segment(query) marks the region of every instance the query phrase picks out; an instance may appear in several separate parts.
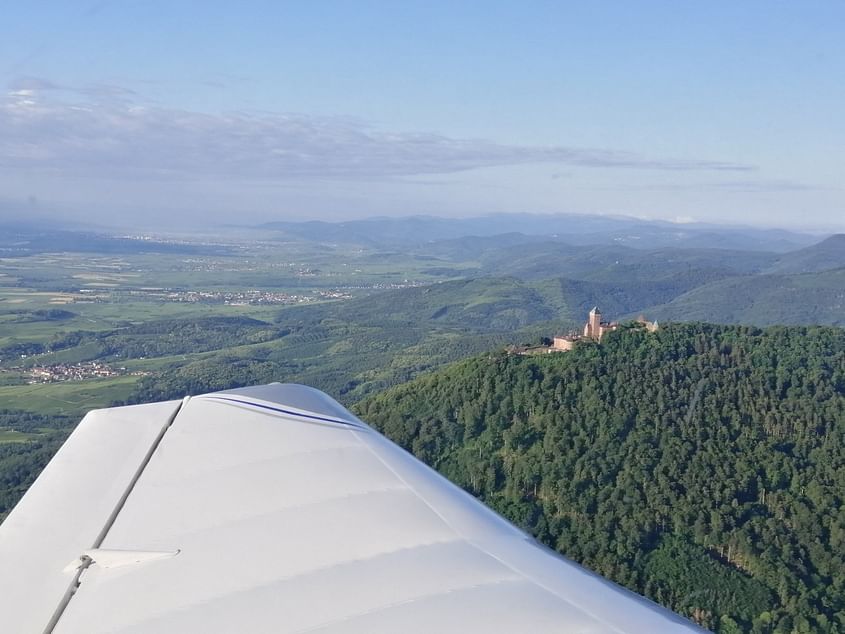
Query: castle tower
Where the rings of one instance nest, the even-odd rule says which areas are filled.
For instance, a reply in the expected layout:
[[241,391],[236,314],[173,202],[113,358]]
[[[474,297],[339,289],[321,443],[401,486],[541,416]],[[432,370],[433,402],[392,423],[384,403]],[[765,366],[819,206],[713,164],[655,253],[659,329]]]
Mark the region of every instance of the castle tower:
[[585,337],[591,337],[597,339],[601,337],[601,311],[595,306],[589,313],[587,324],[585,325],[584,334]]

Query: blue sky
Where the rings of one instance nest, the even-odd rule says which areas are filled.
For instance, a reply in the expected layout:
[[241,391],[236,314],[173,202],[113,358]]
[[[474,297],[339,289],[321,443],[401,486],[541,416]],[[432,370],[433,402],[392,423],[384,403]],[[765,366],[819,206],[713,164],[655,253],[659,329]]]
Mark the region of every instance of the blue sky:
[[845,164],[845,4],[839,1],[602,2],[377,2],[59,1],[4,2],[0,36],[0,214],[51,213],[79,219],[131,223],[140,219],[178,223],[295,218],[340,218],[419,213],[462,216],[509,211],[612,213],[654,218],[761,224],[813,229],[845,230],[845,198],[842,175]]

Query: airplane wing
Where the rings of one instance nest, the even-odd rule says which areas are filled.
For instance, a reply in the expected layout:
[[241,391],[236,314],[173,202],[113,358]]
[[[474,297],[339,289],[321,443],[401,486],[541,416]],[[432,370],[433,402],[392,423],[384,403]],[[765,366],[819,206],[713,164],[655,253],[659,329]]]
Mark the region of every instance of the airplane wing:
[[325,634],[504,633],[665,634],[703,631],[690,622],[554,554],[348,412],[325,394],[301,385],[273,384],[208,394],[179,401],[99,410],[89,413],[0,528],[0,617],[3,631],[19,634],[166,633],[321,633]]

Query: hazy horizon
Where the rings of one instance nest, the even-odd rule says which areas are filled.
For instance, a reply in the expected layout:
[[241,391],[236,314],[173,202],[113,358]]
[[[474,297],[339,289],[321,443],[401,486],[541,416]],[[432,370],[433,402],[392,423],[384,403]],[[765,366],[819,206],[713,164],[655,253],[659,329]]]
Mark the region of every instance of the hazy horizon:
[[[414,214],[400,215],[365,215],[342,218],[300,218],[280,217],[251,221],[238,221],[234,218],[213,222],[206,222],[201,225],[118,216],[100,221],[59,214],[5,213],[0,203],[0,226],[40,229],[49,228],[64,231],[91,231],[115,234],[126,232],[184,235],[194,233],[212,236],[218,232],[237,228],[245,230],[260,230],[266,225],[289,222],[293,223],[324,222],[336,224],[384,220],[423,219],[453,221],[471,221],[491,219],[512,219],[523,217],[534,219],[602,219],[650,225],[674,226],[681,230],[695,231],[718,230],[729,232],[758,231],[783,232],[796,235],[817,236],[820,240],[831,235],[845,235],[845,226],[813,227],[793,227],[759,223],[683,221],[646,218],[614,213],[600,214],[513,212],[482,213],[463,215]],[[536,231],[523,228],[514,232],[537,236]],[[460,232],[460,236],[476,234]],[[511,233],[515,231],[508,230],[500,233]]]
[[684,5],[653,1],[630,6],[539,2],[529,7],[502,2],[456,6],[449,3],[329,3],[318,6],[252,1],[239,5],[154,2],[53,2],[9,8],[0,50],[0,220],[48,219],[113,226],[178,228],[314,219],[336,221],[381,216],[474,217],[498,213],[588,214],[823,232],[845,231],[845,197],[840,174],[845,158],[843,121],[845,48],[837,28],[845,14],[845,5],[818,0],[795,7],[761,2]]

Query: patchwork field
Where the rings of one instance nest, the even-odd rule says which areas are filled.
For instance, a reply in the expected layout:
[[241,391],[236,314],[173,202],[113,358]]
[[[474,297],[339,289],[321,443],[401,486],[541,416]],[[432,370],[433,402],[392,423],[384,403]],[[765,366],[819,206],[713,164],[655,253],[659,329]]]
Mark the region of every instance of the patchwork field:
[[[395,365],[404,361],[387,359],[386,353],[399,345],[394,335],[381,340],[378,320],[348,324],[338,304],[385,290],[411,288],[451,278],[431,270],[431,258],[345,246],[249,240],[223,244],[177,243],[168,252],[144,253],[142,240],[124,244],[125,253],[95,252],[38,252],[19,257],[0,257],[0,409],[18,409],[47,414],[78,414],[89,409],[140,398],[135,390],[140,381],[148,386],[161,374],[201,365],[204,369],[228,363],[220,355],[246,363],[269,362],[280,379],[305,376],[325,386],[337,384],[337,372],[346,372],[354,382],[359,369],[368,381],[394,380]],[[32,370],[97,361],[119,368],[123,376],[54,382],[31,380]],[[424,338],[417,337],[403,357],[410,373],[429,352],[418,349]],[[240,336],[232,336],[228,328],[241,328]],[[170,343],[154,344],[170,333]]]

